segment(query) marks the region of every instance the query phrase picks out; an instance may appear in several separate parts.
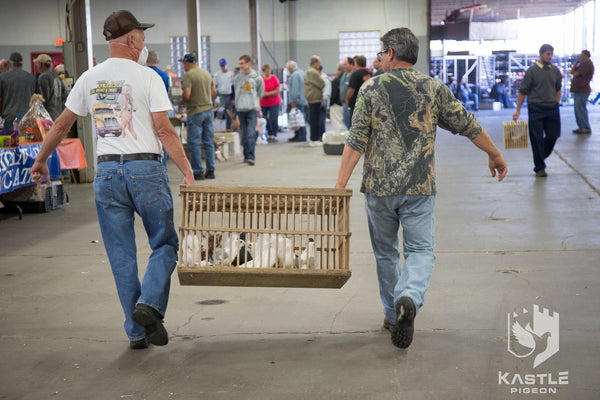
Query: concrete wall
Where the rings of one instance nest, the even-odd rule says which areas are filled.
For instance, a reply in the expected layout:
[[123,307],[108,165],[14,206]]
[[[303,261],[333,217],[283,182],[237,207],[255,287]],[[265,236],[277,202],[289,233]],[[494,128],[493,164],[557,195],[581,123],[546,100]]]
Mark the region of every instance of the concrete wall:
[[[421,41],[420,59],[416,67],[424,73],[428,72],[428,19],[427,0],[374,0],[367,2],[363,0],[299,0],[292,3],[281,3],[277,0],[258,0],[259,10],[259,25],[262,38],[260,62],[282,67],[290,56],[288,7],[295,7],[295,46],[298,64],[304,69],[313,53],[320,55],[326,72],[332,75],[339,60],[338,36],[341,31],[364,30],[379,30],[382,34],[394,27],[409,26]],[[55,44],[55,38],[65,38],[65,10],[66,0],[31,0],[26,2],[12,1],[9,7],[3,7],[0,16],[0,58],[7,58],[12,51],[20,51],[26,59],[31,51],[62,51]],[[140,21],[157,23],[155,27],[146,31],[146,42],[149,49],[157,50],[161,58],[160,66],[164,68],[170,61],[169,36],[187,36],[186,9],[186,0],[157,1],[153,0],[93,0],[91,5],[92,39],[95,59],[100,63],[108,57],[108,48],[102,34],[102,25],[107,15],[118,9],[130,9]],[[231,67],[235,66],[240,55],[250,53],[249,24],[249,9],[247,0],[200,0],[200,12],[201,34],[210,36],[211,46],[211,71],[217,71],[219,58],[227,58]],[[24,69],[30,69],[27,62]]]

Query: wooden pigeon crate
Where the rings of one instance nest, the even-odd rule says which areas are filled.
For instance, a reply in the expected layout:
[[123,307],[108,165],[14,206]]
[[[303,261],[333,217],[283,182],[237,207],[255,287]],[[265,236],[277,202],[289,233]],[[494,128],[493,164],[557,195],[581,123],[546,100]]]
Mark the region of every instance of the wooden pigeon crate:
[[528,148],[528,125],[526,120],[522,120],[515,121],[503,122],[503,140],[505,149],[520,148]]
[[182,206],[178,274],[180,285],[328,288],[341,288],[351,276],[349,265],[350,237],[350,189],[293,188],[225,186],[181,185]]

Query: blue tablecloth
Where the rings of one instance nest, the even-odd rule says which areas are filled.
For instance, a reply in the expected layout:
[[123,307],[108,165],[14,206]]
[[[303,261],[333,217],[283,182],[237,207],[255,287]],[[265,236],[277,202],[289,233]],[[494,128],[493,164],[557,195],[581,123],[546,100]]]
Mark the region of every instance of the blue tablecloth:
[[[41,147],[41,143],[35,144],[23,145],[13,149],[0,148],[0,194],[10,192],[16,189],[28,186],[35,184],[31,177],[30,170]],[[60,179],[60,161],[56,149],[48,159],[48,163],[51,179]]]

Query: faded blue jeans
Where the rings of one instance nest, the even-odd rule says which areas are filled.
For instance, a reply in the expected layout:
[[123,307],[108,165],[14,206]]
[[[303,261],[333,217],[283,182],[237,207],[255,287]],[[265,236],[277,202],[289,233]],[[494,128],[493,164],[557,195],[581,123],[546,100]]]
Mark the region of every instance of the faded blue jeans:
[[[173,220],[173,202],[165,167],[158,161],[132,161],[118,162],[99,162],[97,172],[94,182],[94,188],[96,207],[103,240],[115,281],[119,298],[125,314],[124,328],[130,340],[137,340],[145,337],[145,328],[133,322],[132,315],[137,303],[144,303],[156,309],[164,316],[167,306],[172,272],[177,264],[178,239]],[[152,253],[149,258],[145,274],[141,283],[139,278],[134,223],[135,213],[142,219]]]
[[590,126],[589,122],[587,109],[586,107],[589,94],[581,93],[573,93],[574,103],[574,111],[578,128],[584,130],[590,130]]
[[[425,293],[428,287],[434,264],[435,257],[433,251],[435,242],[434,225],[434,214],[435,196],[407,195],[402,195],[378,197],[365,194],[365,205],[372,246],[375,257],[381,299],[383,304],[384,314],[390,322],[395,323],[396,319],[395,304],[401,296],[413,299],[417,312],[424,303]],[[402,226],[404,264],[401,266],[398,232]]]
[[257,135],[256,134],[256,130],[258,110],[238,111],[238,115],[240,123],[240,140],[243,147],[244,161],[250,160],[255,161],[255,148]]
[[203,173],[201,145],[204,150],[204,154],[206,166],[206,171],[215,171],[215,165],[214,136],[213,113],[212,109],[192,115],[188,117],[187,124],[187,135],[188,149],[190,153],[190,163],[194,174]]

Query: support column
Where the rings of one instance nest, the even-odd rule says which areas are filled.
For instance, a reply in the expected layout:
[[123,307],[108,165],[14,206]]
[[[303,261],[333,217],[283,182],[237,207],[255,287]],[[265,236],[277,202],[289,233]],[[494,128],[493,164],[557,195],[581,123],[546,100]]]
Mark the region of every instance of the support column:
[[260,72],[261,62],[260,52],[259,31],[259,6],[257,0],[249,0],[250,28],[251,50],[251,54],[252,64],[253,68]]
[[297,55],[296,30],[296,1],[287,1],[288,13],[288,46],[289,60],[292,60],[298,62]]
[[200,7],[199,0],[186,0],[188,35],[188,51],[197,55],[200,67],[205,69],[209,68],[203,64],[201,49],[201,36],[200,13]]
[[[69,9],[70,33],[70,42],[64,49],[65,68],[76,79],[93,65],[93,58],[91,26],[90,0],[73,0]],[[78,172],[80,182],[93,182],[96,170],[95,143],[91,115],[86,117],[79,117],[77,120],[77,134],[85,150],[85,155],[88,167]]]

